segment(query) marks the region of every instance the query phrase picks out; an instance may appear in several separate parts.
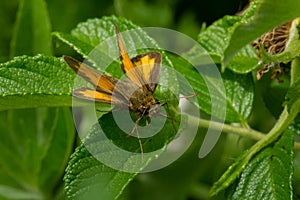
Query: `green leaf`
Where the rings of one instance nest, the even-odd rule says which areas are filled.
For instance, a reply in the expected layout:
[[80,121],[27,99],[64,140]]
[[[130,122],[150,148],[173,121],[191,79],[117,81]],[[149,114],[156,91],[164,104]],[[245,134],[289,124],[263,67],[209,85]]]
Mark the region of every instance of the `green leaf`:
[[135,176],[134,174],[127,173],[115,170],[104,165],[99,162],[96,158],[92,156],[86,148],[82,145],[77,148],[75,152],[71,157],[64,179],[65,183],[65,189],[67,197],[71,199],[104,199],[116,199],[117,196],[119,196],[125,187]]
[[70,34],[58,32],[55,32],[51,34],[55,37],[71,47],[77,52],[85,57],[86,57],[88,53],[92,51],[93,47],[92,45],[83,41],[82,41],[76,37]]
[[[144,168],[148,163],[162,153],[165,148],[167,142],[174,138],[176,131],[170,131],[175,129],[176,123],[174,120],[168,120],[162,129],[154,136],[150,138],[141,138],[144,154],[144,160],[142,156],[139,142],[137,138],[132,136],[128,137],[127,133],[120,129],[114,120],[112,113],[108,113],[99,119],[99,124],[94,125],[90,130],[82,145],[80,146],[72,156],[68,166],[64,180],[66,185],[65,189],[68,197],[72,199],[92,199],[96,197],[100,199],[116,199],[122,192],[125,187],[136,175],[136,173],[128,173],[123,171],[127,171],[138,172]],[[124,111],[116,111],[118,115],[124,116]],[[107,166],[108,161],[112,165],[117,169],[113,169]],[[105,164],[98,161],[105,161]],[[177,120],[173,114],[172,117]]]
[[[218,109],[215,113],[218,117],[222,116],[222,113],[224,113],[224,109],[226,109],[226,121],[231,122],[235,122],[246,123],[251,111],[253,102],[254,92],[254,85],[252,77],[250,74],[246,75],[242,75],[236,74],[227,69],[224,73],[221,73],[221,77],[224,85],[224,91],[221,90],[222,86],[219,85],[218,81],[212,81],[209,83],[213,89],[213,93],[210,94],[206,83],[203,78],[193,66],[192,66],[184,60],[176,56],[168,55],[171,59],[174,64],[174,68],[179,72],[186,78],[193,88],[198,95],[198,102],[200,109],[204,111],[208,114],[212,114],[212,108],[211,95],[215,95],[213,99],[220,102],[213,102],[214,104],[219,105]],[[215,66],[209,66],[210,68]]]
[[[0,166],[4,176],[1,173],[0,182],[1,188],[0,196],[9,197],[14,196],[11,191],[18,191],[19,195],[26,194],[19,199],[25,198],[28,195],[48,197],[54,194],[54,190],[58,185],[63,174],[65,166],[73,146],[75,132],[70,110],[58,108],[56,109],[40,108],[38,109],[27,109],[25,113],[23,110],[13,110],[0,112],[0,122],[1,134],[0,149],[1,153],[0,162]],[[8,177],[11,181],[5,181]]]
[[266,148],[253,158],[244,170],[239,180],[235,191],[230,199],[264,199],[268,200],[273,199],[293,199],[292,186],[293,162],[293,134],[291,130],[287,130],[277,142],[271,147]]
[[1,96],[0,101],[0,110],[23,108],[29,108],[47,106],[45,107],[64,106],[71,106],[71,98],[70,94],[72,90],[73,82],[75,74],[61,59],[39,55],[34,57],[30,57],[26,56],[18,57],[6,63],[0,64],[0,92]]
[[10,55],[11,57],[18,56],[26,54],[27,55],[35,55],[39,53],[42,53],[47,55],[51,55],[52,48],[51,37],[50,33],[51,29],[50,20],[47,11],[46,3],[42,0],[21,0],[20,3],[19,9],[17,17],[17,20],[11,43],[11,50]]
[[223,68],[227,67],[235,72],[240,73],[247,73],[251,71],[257,67],[258,63],[258,58],[254,49],[249,45],[239,50],[239,51],[231,61],[225,66],[223,62],[224,58],[224,54],[229,44],[229,42],[234,31],[241,19],[241,17],[235,16],[226,16],[218,20],[206,29],[204,31],[200,32],[198,40],[201,46],[208,51],[216,63],[221,63]]
[[[255,8],[254,16],[242,20],[240,24],[236,27],[231,37],[229,45],[226,49],[224,56],[224,62],[227,64],[241,48],[248,44],[252,41],[259,37],[264,33],[276,27],[294,19],[299,16],[300,6],[300,0],[288,1],[284,3],[279,0],[255,0],[251,5],[249,9],[253,10]],[[249,13],[246,14],[249,15]]]
[[111,17],[104,17],[100,19],[89,19],[87,22],[79,23],[76,28],[71,31],[71,34],[62,33],[58,32],[53,33],[53,35],[71,47],[85,58],[87,57],[90,52],[102,42],[111,37],[115,35],[115,25],[118,25],[119,30],[122,31],[139,28],[133,24],[129,21],[122,18],[118,18],[114,16]]
[[227,107],[226,120],[230,122],[236,122],[247,123],[247,120],[250,115],[252,109],[254,94],[254,84],[253,79],[251,74],[243,75],[239,75],[232,72],[228,70],[227,69],[223,75],[222,73],[222,76],[224,83],[226,94]]
[[[110,17],[104,17],[100,19],[89,19],[87,22],[79,23],[77,27],[71,31],[71,34],[67,34],[58,32],[53,33],[53,37],[54,36],[71,47],[77,52],[85,58],[87,58],[95,64],[102,71],[106,64],[110,64],[101,56],[93,55],[92,49],[96,51],[94,53],[105,55],[108,51],[112,55],[119,55],[118,48],[116,44],[116,40],[115,35],[116,34],[115,25],[117,25],[120,32],[125,31],[131,31],[123,34],[122,37],[130,57],[134,57],[137,53],[139,54],[149,52],[152,47],[155,51],[159,51],[162,55],[163,59],[162,63],[168,66],[172,66],[172,64],[165,55],[163,51],[159,50],[157,43],[151,38],[140,28],[131,22],[123,18],[118,18],[114,16]],[[97,52],[97,48],[99,44],[102,44],[102,52]],[[115,70],[111,75],[116,75]],[[112,58],[107,61],[111,62]],[[132,51],[134,50],[138,52]],[[121,74],[119,73],[117,75]]]

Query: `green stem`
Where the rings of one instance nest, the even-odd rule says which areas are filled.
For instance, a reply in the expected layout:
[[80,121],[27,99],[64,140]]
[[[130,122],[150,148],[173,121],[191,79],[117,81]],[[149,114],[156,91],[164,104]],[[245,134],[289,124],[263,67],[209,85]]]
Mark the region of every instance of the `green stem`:
[[270,144],[276,141],[284,132],[297,115],[297,112],[293,112],[289,113],[288,114],[287,107],[285,107],[280,117],[275,125],[265,137],[260,140],[254,145],[250,148],[249,153],[245,155],[243,164],[244,162],[245,166],[251,158],[257,153],[264,148]]
[[199,119],[198,122],[199,122],[199,126],[203,127],[210,128],[217,130],[220,130],[220,128],[223,132],[235,134],[245,137],[248,137],[257,140],[259,140],[265,137],[265,134],[262,133],[258,131],[255,131],[255,130],[242,127],[232,126],[234,125],[225,124],[217,122],[207,120],[203,119]]
[[[215,130],[222,130],[222,132],[224,132],[250,138],[257,140],[259,140],[259,142],[252,147],[254,152],[253,154],[257,153],[260,150],[266,146],[277,140],[278,138],[284,131],[293,120],[295,118],[296,114],[296,112],[292,115],[288,113],[286,108],[285,108],[280,118],[276,124],[272,129],[267,135],[255,130],[248,128],[240,127],[221,123],[207,120],[203,119],[196,119],[196,117],[190,116],[187,117],[194,119],[190,121],[193,123],[198,123],[194,125],[198,125],[207,128],[211,128]],[[296,142],[295,141],[294,148],[296,150],[300,150],[300,143]]]

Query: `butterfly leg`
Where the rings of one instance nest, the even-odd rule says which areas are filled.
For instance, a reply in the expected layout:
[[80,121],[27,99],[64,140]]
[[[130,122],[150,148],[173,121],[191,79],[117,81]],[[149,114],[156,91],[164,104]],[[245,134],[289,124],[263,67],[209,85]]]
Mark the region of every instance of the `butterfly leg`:
[[147,115],[146,122],[146,126],[148,126],[149,125],[151,120],[150,119]]
[[138,128],[136,128],[137,132],[137,139],[138,139],[141,152],[142,156],[142,162],[144,162],[144,155],[143,146],[141,140],[141,138],[139,133]]
[[137,133],[137,137],[139,144],[142,156],[142,162],[144,162],[144,157],[143,146],[142,144],[140,135],[138,129],[138,125],[140,121],[143,117],[144,116],[140,116],[135,123],[134,127],[132,129],[128,135],[126,136],[128,137],[132,136],[134,133],[136,129]]
[[135,131],[136,129],[137,131],[138,125],[139,123],[142,118],[141,116],[140,118],[138,118],[134,126],[130,132],[131,133],[128,133],[127,137],[129,137],[133,135]]

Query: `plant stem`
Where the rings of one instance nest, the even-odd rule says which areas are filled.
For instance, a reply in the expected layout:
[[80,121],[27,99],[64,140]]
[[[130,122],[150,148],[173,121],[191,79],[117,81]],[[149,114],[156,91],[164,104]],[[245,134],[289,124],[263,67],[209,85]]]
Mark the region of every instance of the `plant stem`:
[[[295,116],[288,113],[286,108],[285,108],[280,118],[276,124],[268,134],[265,134],[261,132],[252,129],[230,125],[204,119],[196,119],[196,117],[191,116],[187,116],[190,118],[194,118],[191,121],[202,127],[215,129],[216,130],[222,130],[222,131],[227,133],[236,134],[240,136],[251,138],[260,141],[252,147],[253,149],[256,153],[264,147],[278,139],[278,138],[284,131],[293,120]],[[294,144],[294,149],[296,150],[300,150],[300,143],[296,142]]]
[[249,152],[245,157],[244,159],[245,163],[249,163],[248,162],[252,157],[254,155],[267,146],[272,143],[276,141],[284,132],[297,115],[297,112],[293,112],[289,113],[288,114],[287,107],[285,107],[280,117],[275,125],[270,131],[267,135],[260,140],[254,145],[250,148]]
[[205,127],[208,128],[212,128],[218,130],[222,129],[223,132],[236,134],[242,136],[251,138],[257,140],[259,140],[265,137],[265,134],[255,130],[242,127],[232,126],[234,125],[225,124],[217,122],[207,120],[203,119],[199,119],[199,126]]

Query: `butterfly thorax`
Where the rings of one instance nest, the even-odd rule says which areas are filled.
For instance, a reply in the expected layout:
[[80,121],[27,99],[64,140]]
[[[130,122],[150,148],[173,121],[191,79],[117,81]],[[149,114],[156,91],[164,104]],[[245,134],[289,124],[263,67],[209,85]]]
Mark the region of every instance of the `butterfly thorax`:
[[155,99],[151,91],[143,89],[144,88],[138,88],[132,95],[130,98],[129,109],[133,111],[134,112],[139,113],[144,116],[157,116],[160,112],[160,106],[159,101]]

